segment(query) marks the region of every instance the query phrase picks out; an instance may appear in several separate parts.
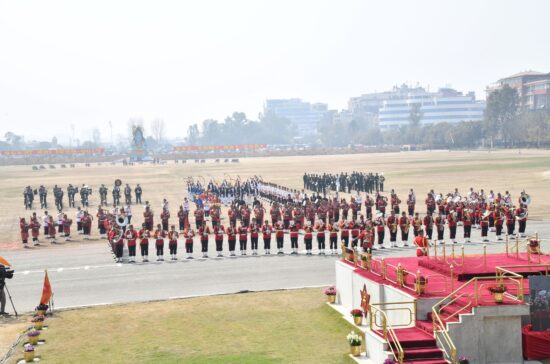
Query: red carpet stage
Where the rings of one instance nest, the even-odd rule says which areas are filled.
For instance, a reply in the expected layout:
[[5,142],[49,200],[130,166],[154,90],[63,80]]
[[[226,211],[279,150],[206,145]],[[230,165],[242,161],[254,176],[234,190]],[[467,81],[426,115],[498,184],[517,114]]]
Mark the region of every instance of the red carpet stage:
[[546,331],[536,332],[530,330],[532,329],[531,325],[526,325],[522,330],[523,352],[523,357],[530,359],[543,359],[550,358],[550,331]]

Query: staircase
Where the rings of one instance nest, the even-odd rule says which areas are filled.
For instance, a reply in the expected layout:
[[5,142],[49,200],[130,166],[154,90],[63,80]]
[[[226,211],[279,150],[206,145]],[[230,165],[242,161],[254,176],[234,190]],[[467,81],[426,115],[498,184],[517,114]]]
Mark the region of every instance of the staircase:
[[[418,364],[448,364],[449,362],[444,359],[444,353],[437,345],[436,341],[433,336],[420,327],[411,327],[413,328],[393,329],[404,352],[404,359],[403,363]],[[431,322],[425,321],[421,321],[427,323],[431,326]],[[394,354],[397,358],[398,353],[394,352]],[[381,335],[383,333],[377,332]],[[392,344],[390,347],[394,347]]]

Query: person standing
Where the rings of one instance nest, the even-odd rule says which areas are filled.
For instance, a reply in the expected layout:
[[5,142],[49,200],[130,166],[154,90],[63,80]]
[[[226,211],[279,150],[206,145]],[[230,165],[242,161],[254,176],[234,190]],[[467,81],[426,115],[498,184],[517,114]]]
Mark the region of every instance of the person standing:
[[142,259],[143,262],[148,262],[148,256],[149,238],[151,237],[150,232],[148,229],[147,230],[144,222],[141,229],[138,233],[140,240],[140,247]]
[[228,228],[226,232],[228,237],[228,241],[230,256],[234,257],[235,256],[236,238],[237,232],[235,226],[235,225],[232,221],[231,224]]
[[[213,231],[215,236],[215,241],[216,247],[217,257],[223,257],[222,251],[223,249],[223,241],[224,237],[225,229],[222,224],[218,224],[213,227]],[[214,214],[214,209],[213,212]]]
[[158,261],[164,261],[163,257],[164,245],[164,238],[166,237],[167,233],[166,231],[162,229],[162,225],[161,224],[157,224],[157,230],[156,228],[153,234],[155,241],[157,260]]
[[440,244],[444,244],[444,235],[445,219],[442,212],[440,211],[438,215],[435,219],[435,223],[437,231],[437,239]]
[[467,208],[466,207],[463,211],[463,221],[464,237],[465,243],[469,243],[470,241],[471,232],[472,224],[472,217],[471,210]]
[[397,229],[398,223],[397,218],[394,211],[393,208],[390,212],[390,216],[387,218],[387,222],[386,222],[388,229],[390,233],[390,244],[392,248],[397,246],[396,242],[397,238]]
[[272,228],[269,224],[268,220],[265,220],[264,224],[262,228],[262,238],[263,238],[265,254],[270,256],[270,249],[271,237],[273,229]]
[[76,217],[77,229],[77,233],[79,234],[83,234],[81,220],[84,213],[81,209],[80,205],[79,207],[77,207]]
[[20,218],[20,230],[22,242],[24,248],[28,248],[27,242],[28,244],[29,230],[29,226],[26,222],[25,218]]
[[247,233],[248,231],[246,226],[243,222],[239,228],[239,239],[241,255],[246,255],[247,245],[248,234]]
[[134,228],[132,224],[130,224],[126,230],[124,234],[124,235],[127,240],[128,251],[129,257],[129,263],[135,263],[136,249],[138,234],[138,233]]
[[187,259],[194,259],[192,255],[193,255],[193,248],[195,232],[194,231],[188,224],[184,230],[184,234],[185,242],[186,249]]
[[169,233],[168,232],[169,245],[171,260],[177,260],[177,253],[178,239],[179,235],[175,228],[175,225],[171,225],[171,227]]
[[304,236],[304,240],[306,251],[306,255],[312,255],[312,243],[313,231],[310,225],[308,225],[304,227],[304,232],[305,232]]
[[69,219],[67,215],[65,213],[63,216],[63,229],[65,240],[66,241],[70,241],[70,235],[71,231],[72,219]]
[[163,230],[168,231],[169,227],[169,222],[170,214],[167,208],[164,208],[160,216],[161,221]]
[[120,228],[118,225],[114,224],[111,228],[111,229],[108,235],[109,240],[113,245],[116,259],[116,263],[122,263],[122,259],[124,246],[123,234],[121,233]]
[[385,221],[382,213],[380,212],[379,212],[374,223],[375,224],[378,238],[378,241],[379,249],[385,249],[384,245],[385,229]]
[[[284,253],[284,240],[285,226],[285,222],[279,221],[276,225],[275,229],[275,233],[278,252],[276,253],[279,255],[283,255]],[[290,229],[290,224],[289,227]]]
[[90,236],[92,221],[91,215],[89,215],[87,211],[84,211],[84,213],[81,219],[82,228],[83,234],[84,235],[83,240],[89,240]]
[[150,206],[146,206],[143,214],[144,218],[144,222],[146,226],[146,229],[151,231],[153,229],[154,223],[154,216]]
[[431,211],[430,213],[429,211],[428,214],[424,217],[424,221],[423,221],[425,229],[426,234],[425,234],[429,241],[430,240],[432,239],[433,227],[434,222]]
[[40,246],[38,238],[40,229],[40,223],[36,215],[36,212],[33,212],[33,214],[30,220],[30,225],[32,237],[33,242],[34,246]]
[[203,220],[202,225],[199,229],[198,233],[200,237],[201,243],[201,251],[203,255],[203,258],[208,258],[208,250],[209,238],[210,230],[207,226],[205,220],[204,222]]
[[328,227],[330,244],[331,254],[332,255],[333,255],[337,254],[337,250],[338,248],[337,244],[338,240],[338,229],[337,227],[336,222],[334,223]]
[[528,213],[527,212],[527,205],[523,204],[519,204],[521,205],[515,210],[515,216],[518,222],[518,232],[522,238],[526,238],[525,230],[526,232],[526,226]]
[[451,241],[455,244],[457,243],[456,239],[457,221],[458,223],[457,212],[453,209],[447,216],[448,223]]
[[141,184],[137,184],[134,190],[135,196],[136,204],[141,204],[142,202],[141,198],[142,194],[142,189],[140,185]]
[[319,253],[317,254],[321,255],[325,255],[325,235],[326,228],[325,223],[321,220],[317,226],[316,228],[317,234],[316,238],[317,238]]
[[402,211],[401,216],[399,220],[399,224],[401,232],[401,238],[403,246],[406,247],[408,246],[408,237],[410,229],[410,220],[405,211]]

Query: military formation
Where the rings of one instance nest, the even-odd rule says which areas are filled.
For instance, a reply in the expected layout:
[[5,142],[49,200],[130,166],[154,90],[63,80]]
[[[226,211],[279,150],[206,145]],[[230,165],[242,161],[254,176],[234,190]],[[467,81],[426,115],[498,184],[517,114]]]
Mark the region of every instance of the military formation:
[[385,177],[381,174],[375,173],[366,173],[353,171],[349,175],[346,171],[339,174],[329,174],[325,173],[321,174],[311,174],[305,173],[303,176],[303,183],[304,189],[310,190],[325,195],[332,191],[350,193],[353,191],[363,192],[371,194],[377,192],[384,192]]

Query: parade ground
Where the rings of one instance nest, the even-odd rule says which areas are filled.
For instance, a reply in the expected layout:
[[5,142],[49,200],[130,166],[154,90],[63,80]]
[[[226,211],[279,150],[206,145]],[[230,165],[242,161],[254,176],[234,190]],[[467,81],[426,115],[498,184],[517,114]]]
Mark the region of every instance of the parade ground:
[[[74,241],[53,245],[43,241],[42,246],[22,250],[19,238],[19,217],[28,217],[32,212],[23,208],[23,188],[28,185],[35,189],[43,183],[49,190],[50,211],[54,212],[51,190],[56,183],[65,190],[69,182],[78,187],[85,183],[93,189],[89,211],[95,216],[99,199],[97,189],[103,182],[110,191],[116,178],[134,187],[138,182],[143,188],[143,201],[150,201],[157,219],[163,197],[169,201],[173,223],[178,222],[175,213],[186,194],[186,178],[220,181],[259,176],[262,180],[301,190],[303,173],[382,172],[386,179],[384,194],[394,188],[404,204],[410,187],[416,191],[418,210],[424,212],[424,196],[431,189],[444,193],[453,191],[456,186],[463,195],[471,188],[504,193],[508,189],[516,203],[520,191],[525,190],[532,198],[526,232],[550,237],[550,150],[511,150],[505,151],[434,151],[326,156],[307,156],[240,159],[239,163],[216,163],[212,158],[196,164],[194,160],[176,164],[172,160],[160,165],[77,165],[73,168],[34,170],[29,166],[0,167],[0,195],[4,208],[0,210],[0,225],[5,234],[0,237],[1,255],[11,262],[16,272],[15,278],[7,282],[18,312],[28,313],[36,306],[42,287],[44,269],[48,269],[53,289],[54,308],[60,315],[47,336],[48,344],[41,351],[47,363],[62,363],[70,348],[87,362],[93,361],[95,352],[108,356],[115,362],[149,362],[176,363],[180,357],[191,363],[225,362],[231,363],[325,362],[329,363],[347,362],[345,334],[349,329],[336,314],[326,307],[321,288],[334,283],[334,263],[339,256],[289,256],[290,244],[285,240],[286,255],[227,257],[227,242],[224,242],[224,258],[214,258],[214,241],[210,242],[211,258],[131,264],[115,264],[107,241],[99,239],[94,220],[92,239],[84,242],[74,233]],[[482,243],[479,230],[474,230],[466,253],[480,253],[486,244],[488,252],[504,252],[504,242]],[[410,246],[374,252],[380,256],[414,256],[416,250]],[[143,207],[134,205],[132,222],[141,226]],[[90,337],[94,345],[84,342],[75,347],[66,337]],[[3,319],[0,331],[7,330],[18,321]],[[36,197],[35,210],[40,217],[43,212]],[[0,341],[9,342],[9,335],[0,335]],[[227,213],[223,210],[222,224],[227,224]],[[194,339],[194,328],[201,326],[197,334],[196,346]],[[74,219],[75,208],[65,210]],[[174,338],[174,342],[165,339],[158,342],[158,337]],[[314,341],[323,344],[308,347]],[[118,350],[117,341],[124,347]]]

